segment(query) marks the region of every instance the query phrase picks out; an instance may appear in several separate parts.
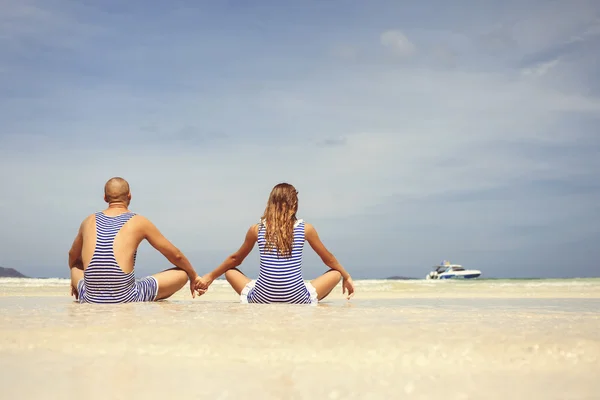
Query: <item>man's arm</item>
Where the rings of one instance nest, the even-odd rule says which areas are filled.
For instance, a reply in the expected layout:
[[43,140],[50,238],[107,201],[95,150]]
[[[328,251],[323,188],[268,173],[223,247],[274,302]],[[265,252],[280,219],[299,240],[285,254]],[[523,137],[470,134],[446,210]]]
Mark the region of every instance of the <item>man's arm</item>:
[[202,277],[203,279],[208,281],[208,285],[227,271],[240,265],[252,250],[258,238],[258,225],[253,225],[247,231],[244,242],[237,251],[226,258],[223,263],[214,270]]
[[83,237],[82,233],[84,224],[87,219],[81,223],[77,234],[73,242],[68,254],[68,264],[70,269],[75,268],[83,269],[82,254],[83,241]]
[[186,272],[191,282],[193,281],[199,276],[196,272],[189,261],[182,252],[163,236],[156,226],[146,218],[140,216],[143,222],[144,237],[151,245],[168,259],[172,264]]

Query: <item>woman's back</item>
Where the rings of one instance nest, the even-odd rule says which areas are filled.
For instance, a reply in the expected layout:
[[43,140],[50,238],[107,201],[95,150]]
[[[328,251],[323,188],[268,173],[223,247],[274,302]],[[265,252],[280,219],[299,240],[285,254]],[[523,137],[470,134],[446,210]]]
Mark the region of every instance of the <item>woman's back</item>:
[[278,255],[276,248],[267,250],[265,235],[266,227],[262,220],[259,225],[257,242],[259,246],[260,256],[260,271],[254,287],[248,293],[247,300],[251,303],[284,303],[307,304],[311,303],[311,295],[303,279],[302,272],[302,256],[305,239],[305,225],[303,220],[297,220],[294,225],[293,234],[293,241],[291,255],[285,257]]
[[[202,289],[206,289],[216,278],[225,273],[226,279],[240,296],[241,303],[271,303],[316,304],[330,293],[343,277],[343,294],[348,290],[348,299],[354,292],[351,277],[323,244],[313,226],[297,218],[298,204],[298,191],[289,183],[280,183],[273,187],[260,223],[253,225],[248,229],[242,246],[213,271],[203,277]],[[305,240],[331,270],[309,282],[304,282],[302,272],[302,256]],[[250,279],[237,268],[253,249],[257,242],[259,246],[260,258],[260,270],[257,280]]]

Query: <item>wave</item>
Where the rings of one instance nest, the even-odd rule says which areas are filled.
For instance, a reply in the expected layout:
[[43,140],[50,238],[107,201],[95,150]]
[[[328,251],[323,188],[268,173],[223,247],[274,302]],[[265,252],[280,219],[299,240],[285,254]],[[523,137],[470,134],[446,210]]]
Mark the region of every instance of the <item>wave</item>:
[[[490,288],[510,288],[565,287],[563,288],[576,287],[585,287],[600,286],[600,278],[543,279],[487,279],[465,280],[437,280],[415,279],[407,280],[385,279],[354,279],[355,287],[370,291],[405,290],[412,290],[420,288],[445,287],[443,288],[460,287],[465,288],[469,287]],[[63,287],[70,285],[70,279],[64,278],[0,278],[0,287]],[[230,287],[225,279],[218,279],[212,285],[216,287]]]
[[58,286],[68,286],[70,283],[70,279],[62,278],[0,278],[0,286],[7,287],[35,287]]

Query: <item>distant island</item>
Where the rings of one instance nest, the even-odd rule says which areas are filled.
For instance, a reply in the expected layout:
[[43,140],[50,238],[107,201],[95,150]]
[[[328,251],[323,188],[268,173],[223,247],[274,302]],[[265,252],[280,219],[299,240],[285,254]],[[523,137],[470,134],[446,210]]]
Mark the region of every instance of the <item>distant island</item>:
[[18,271],[12,268],[8,268],[0,267],[0,277],[24,278],[28,277],[24,275]]

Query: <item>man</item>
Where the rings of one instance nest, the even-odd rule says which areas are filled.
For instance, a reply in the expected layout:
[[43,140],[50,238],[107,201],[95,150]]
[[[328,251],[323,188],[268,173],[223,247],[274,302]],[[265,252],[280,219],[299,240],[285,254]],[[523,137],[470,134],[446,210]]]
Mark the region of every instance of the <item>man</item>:
[[[189,278],[192,297],[197,293],[202,295],[207,287],[206,283],[200,278],[184,254],[164,237],[158,229],[147,219],[128,210],[131,199],[130,187],[127,181],[119,177],[109,179],[104,188],[104,199],[108,204],[108,208],[87,217],[82,223],[69,252],[69,265],[71,273],[71,293],[80,303],[120,303],[163,300],[171,296],[183,287]],[[138,246],[144,238],[176,267],[139,280],[135,280],[134,267]]]

